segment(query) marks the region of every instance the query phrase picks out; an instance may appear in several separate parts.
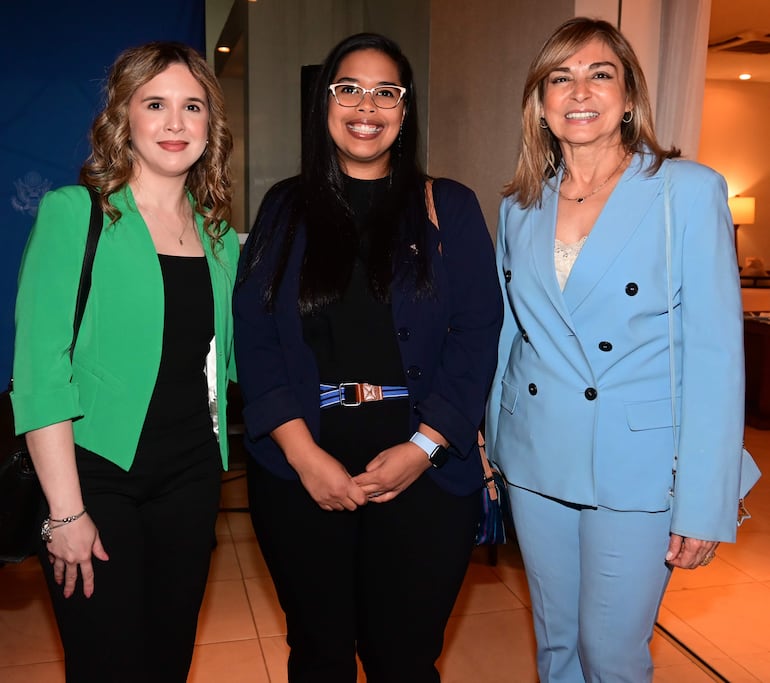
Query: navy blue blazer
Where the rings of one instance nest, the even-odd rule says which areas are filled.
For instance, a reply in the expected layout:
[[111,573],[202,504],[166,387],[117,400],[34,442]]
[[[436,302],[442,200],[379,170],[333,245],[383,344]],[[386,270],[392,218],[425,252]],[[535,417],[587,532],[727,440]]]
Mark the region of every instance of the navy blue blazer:
[[[488,452],[502,465],[509,480],[521,487],[577,504],[622,510],[659,511],[672,508],[672,532],[692,538],[730,541],[735,539],[744,414],[744,373],[741,299],[725,180],[711,169],[686,160],[666,161],[660,170],[650,176],[644,158],[637,154],[608,200],[578,257],[563,291],[559,290],[553,261],[560,174],[544,187],[542,205],[523,210],[510,196],[501,205],[497,255],[499,274],[507,295],[504,327],[500,339],[499,366],[490,397],[487,427]],[[678,462],[674,462],[668,322],[666,248],[664,209],[664,170],[670,174],[672,218],[672,264],[678,448]]]
[[[427,240],[434,277],[434,295],[417,300],[398,277],[391,287],[391,311],[412,406],[412,430],[422,421],[442,434],[450,442],[452,456],[442,469],[430,468],[429,475],[444,489],[456,495],[466,495],[481,487],[482,477],[476,437],[496,363],[497,341],[502,321],[502,297],[495,273],[494,250],[475,194],[465,186],[447,179],[438,179],[432,184],[440,231],[426,219]],[[245,444],[249,453],[268,470],[284,479],[298,477],[269,433],[283,423],[296,418],[304,419],[314,439],[319,439],[320,423],[319,376],[314,354],[304,342],[298,303],[300,270],[306,242],[304,227],[300,224],[272,311],[266,308],[263,297],[265,277],[274,270],[277,248],[237,286],[234,296],[234,341],[240,385],[244,401]],[[268,226],[277,215],[285,226],[290,211],[279,191],[269,192],[262,207]],[[247,255],[257,230],[253,230],[242,252]]]

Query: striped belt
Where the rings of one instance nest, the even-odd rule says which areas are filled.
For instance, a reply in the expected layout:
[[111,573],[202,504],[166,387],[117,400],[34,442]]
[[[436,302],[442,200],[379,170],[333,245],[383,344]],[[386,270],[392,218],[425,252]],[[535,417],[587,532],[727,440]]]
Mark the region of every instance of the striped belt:
[[367,402],[408,397],[408,388],[401,386],[379,386],[366,383],[345,382],[337,385],[327,384],[320,384],[320,405],[321,409],[337,405],[348,407],[355,407]]

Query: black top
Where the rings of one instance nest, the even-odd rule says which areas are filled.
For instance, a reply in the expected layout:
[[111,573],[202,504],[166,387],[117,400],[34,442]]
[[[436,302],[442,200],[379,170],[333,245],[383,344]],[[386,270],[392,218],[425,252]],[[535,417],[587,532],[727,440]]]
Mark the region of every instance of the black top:
[[205,257],[184,257],[158,254],[164,282],[164,321],[163,344],[158,374],[139,443],[139,449],[187,448],[214,437],[208,405],[208,386],[204,371],[205,361],[214,332],[214,304],[208,265]]
[[[370,287],[365,256],[368,246],[369,218],[387,192],[389,178],[370,181],[346,178],[345,186],[351,206],[359,239],[359,251],[348,286],[341,299],[314,313],[302,317],[304,340],[314,352],[322,383],[365,382],[376,385],[406,385],[390,304],[378,302]],[[409,399],[403,398],[369,403],[354,407],[333,406],[322,410],[320,446],[337,458],[354,474],[363,470],[367,462],[383,449],[409,439]]]

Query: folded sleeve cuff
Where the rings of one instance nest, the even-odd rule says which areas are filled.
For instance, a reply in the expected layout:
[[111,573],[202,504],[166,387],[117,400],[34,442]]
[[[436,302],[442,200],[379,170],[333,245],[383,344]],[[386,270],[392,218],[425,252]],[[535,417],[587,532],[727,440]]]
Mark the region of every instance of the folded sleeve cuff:
[[274,429],[290,420],[304,417],[300,402],[289,387],[280,387],[245,405],[243,412],[245,428],[248,436],[252,441],[270,434]]
[[445,437],[450,444],[457,452],[461,458],[465,459],[477,442],[478,426],[469,421],[466,415],[457,409],[443,397],[432,392],[427,398],[419,402],[418,411],[422,422],[436,430]]
[[46,392],[27,393],[15,391],[11,392],[16,434],[20,435],[26,432],[83,416],[80,405],[78,387],[74,384],[70,384],[64,387]]

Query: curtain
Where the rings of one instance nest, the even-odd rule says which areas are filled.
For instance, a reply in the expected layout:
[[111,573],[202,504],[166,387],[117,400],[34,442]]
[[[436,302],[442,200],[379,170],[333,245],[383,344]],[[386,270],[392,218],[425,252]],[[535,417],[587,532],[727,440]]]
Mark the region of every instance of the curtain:
[[710,16],[711,0],[662,0],[660,62],[657,95],[656,128],[659,140],[664,147],[676,146],[681,149],[684,157],[695,160],[697,156],[700,135],[705,82],[707,50]]
[[17,275],[23,249],[44,191],[63,185],[76,183],[79,169],[89,150],[87,132],[100,103],[102,86],[109,65],[123,49],[154,40],[180,40],[201,51],[205,49],[205,0],[133,0],[129,3],[114,2],[113,13],[107,12],[92,0],[4,2],[0,11],[4,37],[0,44],[0,85],[5,96],[0,125],[0,224],[3,248],[0,252],[0,391],[5,389],[10,379],[14,336],[14,310]]

